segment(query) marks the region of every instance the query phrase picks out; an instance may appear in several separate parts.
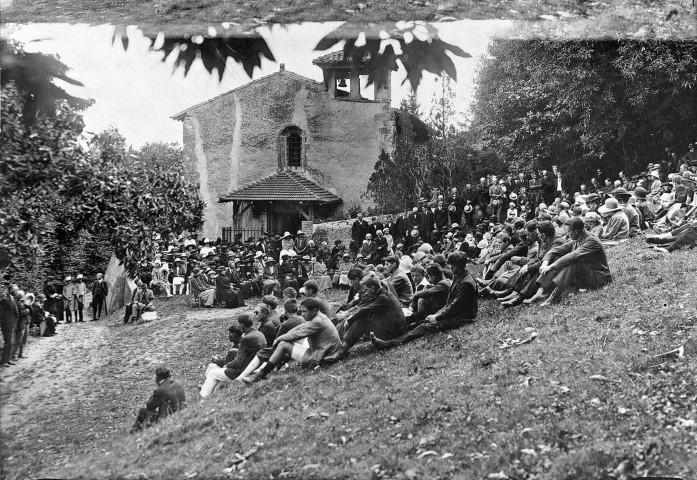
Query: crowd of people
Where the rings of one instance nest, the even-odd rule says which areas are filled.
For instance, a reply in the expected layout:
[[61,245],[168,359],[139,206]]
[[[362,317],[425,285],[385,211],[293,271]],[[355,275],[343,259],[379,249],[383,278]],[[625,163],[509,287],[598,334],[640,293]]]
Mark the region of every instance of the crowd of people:
[[[189,295],[202,306],[236,308],[257,297],[252,314],[242,313],[228,330],[231,347],[223,356],[213,356],[199,388],[202,400],[230,383],[245,384],[260,381],[276,370],[285,369],[292,360],[307,368],[341,361],[355,344],[368,340],[377,349],[391,348],[434,332],[455,328],[477,320],[479,298],[494,297],[506,308],[543,301],[544,305],[558,303],[568,289],[599,289],[613,280],[605,249],[632,237],[641,237],[664,253],[697,244],[697,155],[692,163],[680,163],[672,173],[659,164],[649,164],[646,171],[630,178],[620,172],[617,179],[604,178],[601,171],[571,194],[567,191],[563,175],[555,166],[550,172],[482,177],[479,183],[420,199],[414,208],[396,216],[366,219],[359,213],[351,226],[351,239],[315,242],[302,231],[243,239],[239,233],[230,244],[186,234],[158,239],[152,258],[143,261],[132,300],[127,303],[126,320],[136,319],[153,307],[156,296]],[[16,326],[8,335],[3,322],[3,365],[12,365],[22,354],[22,325],[29,325],[35,308],[37,318],[83,322],[82,309],[86,288],[79,274],[74,282],[69,276],[62,285],[52,278],[39,299],[12,286],[2,302],[3,319],[15,310]],[[136,421],[135,431],[186,404],[182,389],[166,368],[156,374],[158,389]],[[100,275],[92,287],[94,318],[99,319],[101,299],[109,291]],[[330,288],[346,292],[346,299],[338,309],[331,309],[324,295]],[[467,264],[480,265],[481,273],[476,279]]]
[[[62,323],[84,322],[84,310],[88,289],[83,275],[79,274],[74,277],[68,275],[62,283],[52,276],[47,277],[41,293],[24,292],[17,284],[10,284],[0,292],[0,324],[3,340],[2,356],[0,367],[6,368],[15,365],[18,360],[24,357],[24,350],[29,334],[45,337],[56,335],[56,326]],[[106,299],[108,292],[108,285],[102,274],[98,273],[91,286],[92,321],[98,321],[103,311],[106,315]]]

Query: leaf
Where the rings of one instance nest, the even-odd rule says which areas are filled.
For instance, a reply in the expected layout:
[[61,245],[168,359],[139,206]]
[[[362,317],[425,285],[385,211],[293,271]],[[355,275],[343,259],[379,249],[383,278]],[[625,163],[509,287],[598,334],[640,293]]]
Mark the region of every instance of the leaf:
[[419,459],[423,458],[427,456],[437,456],[438,454],[438,452],[430,450],[429,451],[425,451],[420,454],[419,454],[417,458]]

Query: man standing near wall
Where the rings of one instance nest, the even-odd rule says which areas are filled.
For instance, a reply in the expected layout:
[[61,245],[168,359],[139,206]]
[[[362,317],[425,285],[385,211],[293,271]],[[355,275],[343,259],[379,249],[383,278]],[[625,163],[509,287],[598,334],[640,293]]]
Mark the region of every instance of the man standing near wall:
[[4,344],[2,351],[2,358],[0,362],[0,366],[4,367],[8,367],[15,364],[11,359],[15,333],[18,319],[18,312],[16,303],[14,296],[17,289],[17,285],[11,284],[8,289],[1,294],[0,301],[0,328],[2,333]]
[[368,222],[364,220],[362,213],[358,212],[356,221],[352,224],[352,232],[351,236],[355,250],[357,251],[361,249],[363,240],[368,232],[369,228]]
[[92,297],[93,317],[92,321],[99,321],[103,306],[105,311],[105,315],[107,314],[105,305],[108,292],[108,284],[103,278],[102,273],[98,273],[95,281],[92,286]]

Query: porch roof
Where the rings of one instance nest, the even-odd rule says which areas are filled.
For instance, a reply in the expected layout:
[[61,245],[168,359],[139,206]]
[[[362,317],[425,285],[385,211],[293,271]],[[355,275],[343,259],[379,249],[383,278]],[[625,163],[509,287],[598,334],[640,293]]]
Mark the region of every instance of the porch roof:
[[219,203],[235,201],[264,201],[309,202],[325,204],[342,202],[342,199],[314,182],[295,172],[286,170],[271,175],[255,181],[220,198]]

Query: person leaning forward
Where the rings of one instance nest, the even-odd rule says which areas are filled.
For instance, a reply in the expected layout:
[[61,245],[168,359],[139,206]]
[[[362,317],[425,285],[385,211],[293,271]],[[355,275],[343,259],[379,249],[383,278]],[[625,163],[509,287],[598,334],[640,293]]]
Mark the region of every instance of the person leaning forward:
[[147,402],[145,408],[141,408],[139,412],[136,420],[131,430],[132,433],[142,430],[144,427],[148,427],[165,417],[177,411],[186,406],[186,397],[183,385],[178,381],[171,379],[171,374],[167,367],[161,366],[156,369],[156,380],[157,388]]
[[540,275],[537,281],[541,286],[533,297],[524,302],[528,304],[547,298],[545,305],[559,302],[563,292],[571,287],[594,289],[600,288],[609,283],[612,279],[605,251],[602,242],[596,237],[590,234],[585,230],[583,220],[577,217],[572,217],[564,223],[568,226],[570,240],[560,246],[551,249],[545,256],[539,270]]
[[371,331],[371,340],[374,346],[380,349],[384,349],[409,342],[427,334],[443,330],[456,328],[475,321],[477,316],[478,310],[477,296],[478,294],[476,282],[466,267],[467,257],[464,252],[457,251],[448,254],[448,262],[453,272],[453,279],[445,306],[435,313],[426,317],[425,321],[401,336],[392,340],[384,340],[377,337]]

